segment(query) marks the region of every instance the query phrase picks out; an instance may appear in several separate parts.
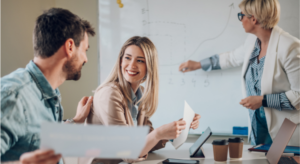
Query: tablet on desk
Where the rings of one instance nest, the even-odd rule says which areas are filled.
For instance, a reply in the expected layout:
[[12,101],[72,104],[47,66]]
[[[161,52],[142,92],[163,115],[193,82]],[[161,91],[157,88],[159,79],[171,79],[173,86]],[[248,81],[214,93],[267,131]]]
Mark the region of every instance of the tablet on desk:
[[166,164],[199,164],[199,161],[197,160],[189,160],[177,159],[173,159],[169,158],[165,160],[161,163]]
[[202,145],[203,145],[212,134],[212,132],[210,128],[208,127],[205,131],[197,140],[190,148],[189,150],[190,152],[190,157],[204,157],[204,155],[202,151],[201,150]]

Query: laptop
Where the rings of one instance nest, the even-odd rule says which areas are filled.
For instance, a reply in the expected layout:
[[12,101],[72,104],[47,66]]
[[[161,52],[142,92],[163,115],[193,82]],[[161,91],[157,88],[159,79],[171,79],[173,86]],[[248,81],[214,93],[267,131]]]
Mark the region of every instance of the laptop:
[[242,164],[297,164],[296,159],[295,161],[294,157],[281,157],[282,154],[289,141],[295,130],[297,126],[296,124],[289,120],[286,117],[278,132],[275,138],[274,139],[272,144],[267,154],[267,159],[259,159],[244,161],[242,161]]

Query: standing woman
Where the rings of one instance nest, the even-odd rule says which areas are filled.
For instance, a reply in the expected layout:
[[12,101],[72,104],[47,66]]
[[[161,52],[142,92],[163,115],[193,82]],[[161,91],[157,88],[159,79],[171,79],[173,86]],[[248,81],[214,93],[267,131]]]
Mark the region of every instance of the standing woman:
[[[239,6],[242,12],[238,13],[238,18],[242,23],[246,33],[250,33],[243,46],[229,52],[212,56],[199,62],[193,61],[188,61],[180,65],[179,70],[185,72],[196,70],[201,68],[206,71],[235,67],[243,65],[242,70],[242,76],[243,96],[247,98],[241,100],[240,104],[249,109],[249,114],[251,129],[249,127],[251,144],[255,145],[262,144],[271,144],[285,118],[287,118],[299,124],[300,108],[300,58],[300,41],[275,25],[278,23],[280,15],[280,6],[277,0],[243,0]],[[288,145],[300,146],[299,133],[299,125],[298,125]]]
[[[137,126],[150,126],[150,131],[147,137],[146,145],[142,151],[138,160],[142,160],[146,158],[149,151],[153,151],[164,147],[168,140],[177,138],[185,127],[185,121],[181,120],[172,122],[164,125],[156,129],[153,128],[149,119],[156,111],[158,104],[158,90],[159,82],[157,52],[155,46],[148,38],[144,37],[135,36],[126,41],[121,49],[119,56],[113,69],[109,76],[104,83],[97,88],[94,97],[93,108],[90,113],[87,120],[88,124],[116,125]],[[190,128],[197,129],[199,123],[200,115],[196,114]],[[145,81],[145,88],[139,85]],[[113,163],[112,161],[106,160],[107,163]],[[161,116],[162,119],[167,116]],[[103,162],[103,159],[98,159],[102,162]]]

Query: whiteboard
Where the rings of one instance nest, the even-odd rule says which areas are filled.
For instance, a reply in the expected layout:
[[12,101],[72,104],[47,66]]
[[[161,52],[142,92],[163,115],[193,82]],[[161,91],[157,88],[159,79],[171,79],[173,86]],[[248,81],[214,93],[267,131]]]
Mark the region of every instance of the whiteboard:
[[[242,98],[241,87],[241,67],[230,69],[207,72],[199,70],[184,74],[179,72],[178,68],[181,63],[188,60],[194,60],[199,61],[212,55],[228,51],[242,45],[246,38],[247,34],[245,33],[241,23],[237,18],[237,14],[240,10],[238,5],[242,0],[122,0],[124,7],[120,9],[116,1],[106,0],[99,0],[99,11],[100,51],[99,64],[100,82],[103,82],[107,77],[116,61],[121,47],[125,41],[131,37],[136,35],[149,37],[153,42],[158,50],[159,62],[159,79],[160,77],[159,103],[157,111],[151,118],[152,123],[155,128],[179,119],[183,117],[184,101],[185,99],[197,114],[198,112],[201,116],[199,129],[189,131],[198,134],[203,132],[209,126],[214,133],[232,133],[233,126],[248,126],[248,110],[238,104]],[[299,38],[299,0],[279,0],[281,7],[281,19],[278,25],[292,35]]]

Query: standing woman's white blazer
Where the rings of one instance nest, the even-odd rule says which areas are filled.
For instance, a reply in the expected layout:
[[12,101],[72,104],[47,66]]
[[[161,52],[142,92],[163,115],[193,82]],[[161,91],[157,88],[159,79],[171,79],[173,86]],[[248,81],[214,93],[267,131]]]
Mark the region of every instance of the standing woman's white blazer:
[[[277,26],[275,26],[272,31],[267,50],[266,55],[262,77],[261,92],[262,95],[286,92],[285,93],[287,97],[296,110],[284,110],[280,111],[272,108],[264,108],[269,132],[273,140],[274,139],[284,119],[287,118],[298,124],[298,125],[288,145],[295,145],[300,146],[300,97],[300,41]],[[254,35],[250,34],[244,44],[244,45],[228,53],[219,54],[219,60],[221,69],[239,66],[243,64],[242,71],[242,86],[243,96],[246,97],[245,75],[251,54],[254,48],[257,37]],[[249,135],[252,129],[249,128]],[[251,125],[251,121],[249,119],[249,125]]]

